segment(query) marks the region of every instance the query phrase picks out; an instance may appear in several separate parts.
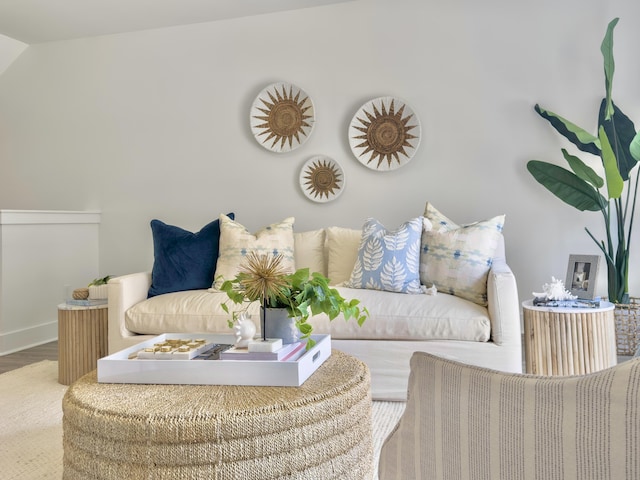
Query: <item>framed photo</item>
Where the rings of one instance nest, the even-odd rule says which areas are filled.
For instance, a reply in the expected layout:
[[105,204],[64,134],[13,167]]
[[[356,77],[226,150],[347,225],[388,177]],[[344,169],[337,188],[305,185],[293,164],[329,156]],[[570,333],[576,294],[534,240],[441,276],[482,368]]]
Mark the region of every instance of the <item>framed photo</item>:
[[565,285],[567,290],[581,299],[586,299],[593,300],[595,295],[598,269],[600,258],[598,255],[578,255],[570,254]]

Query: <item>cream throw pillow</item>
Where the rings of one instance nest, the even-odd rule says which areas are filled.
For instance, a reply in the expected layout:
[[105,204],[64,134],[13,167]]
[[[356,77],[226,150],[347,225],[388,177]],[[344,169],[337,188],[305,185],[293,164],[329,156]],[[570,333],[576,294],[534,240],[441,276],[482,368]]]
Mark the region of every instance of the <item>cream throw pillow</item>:
[[304,268],[309,268],[311,273],[318,272],[327,277],[327,269],[325,253],[325,240],[326,236],[324,228],[312,231],[300,232],[294,232],[295,256],[295,264],[297,269]]
[[272,224],[263,228],[254,234],[250,233],[244,226],[221,213],[220,222],[219,256],[216,267],[216,277],[213,284],[213,288],[219,288],[225,280],[233,279],[236,275],[247,254],[253,251],[258,254],[283,255],[282,265],[291,272],[295,271],[293,224],[295,220],[294,217],[288,217],[281,222]]
[[461,226],[450,220],[427,202],[424,216],[427,221],[422,236],[422,244],[420,260],[420,279],[422,284],[428,287],[435,285],[438,291],[458,296],[483,306],[487,306],[487,279],[502,232],[505,216],[500,215],[487,220]]
[[331,285],[338,285],[349,280],[357,258],[362,234],[362,230],[338,227],[329,227],[326,231],[327,236],[328,254],[328,275]]

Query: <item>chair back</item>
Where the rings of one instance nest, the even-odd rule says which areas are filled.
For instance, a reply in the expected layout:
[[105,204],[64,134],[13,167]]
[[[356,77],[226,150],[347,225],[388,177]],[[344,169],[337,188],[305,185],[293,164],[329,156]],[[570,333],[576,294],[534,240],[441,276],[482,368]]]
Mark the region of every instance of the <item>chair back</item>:
[[567,377],[546,377],[499,372],[444,359],[418,351],[412,356],[406,409],[398,424],[385,441],[381,450],[379,465],[379,480],[438,479],[511,480],[546,479],[605,480],[640,479],[640,358],[627,361],[608,369],[588,375]]

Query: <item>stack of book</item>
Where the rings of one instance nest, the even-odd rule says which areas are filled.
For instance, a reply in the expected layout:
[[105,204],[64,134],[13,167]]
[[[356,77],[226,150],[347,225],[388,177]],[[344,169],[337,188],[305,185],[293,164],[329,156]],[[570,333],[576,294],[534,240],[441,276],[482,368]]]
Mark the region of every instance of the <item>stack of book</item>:
[[95,306],[105,305],[108,303],[108,299],[67,299],[65,303],[71,306],[82,306],[86,307]]
[[592,299],[580,299],[580,298],[568,300],[551,300],[546,298],[534,297],[533,302],[532,302],[534,306],[543,307],[573,308],[599,308],[601,304],[600,298]]
[[306,342],[294,342],[296,343],[285,344],[279,349],[272,352],[255,351],[251,351],[247,348],[241,348],[233,347],[220,353],[219,360],[232,360],[236,361],[240,360],[255,361],[294,361],[300,358],[306,352]]

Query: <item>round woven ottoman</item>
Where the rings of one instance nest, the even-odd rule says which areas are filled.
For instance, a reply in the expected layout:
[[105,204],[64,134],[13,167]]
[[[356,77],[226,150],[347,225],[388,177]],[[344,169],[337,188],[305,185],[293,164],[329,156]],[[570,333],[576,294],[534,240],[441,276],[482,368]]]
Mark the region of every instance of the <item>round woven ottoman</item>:
[[373,473],[370,382],[369,370],[363,362],[334,350],[329,358],[301,387],[273,387],[109,384],[97,383],[95,371],[82,377],[69,388],[63,400],[64,460],[63,479],[241,479],[370,479]]

